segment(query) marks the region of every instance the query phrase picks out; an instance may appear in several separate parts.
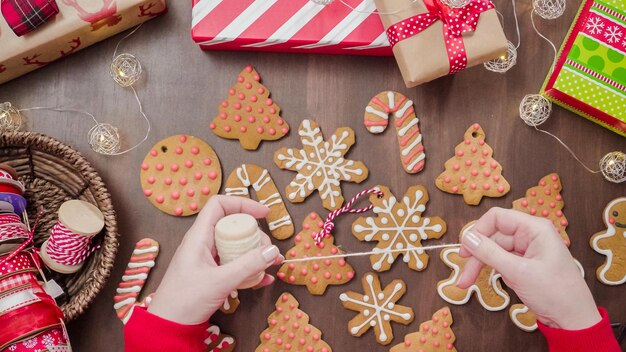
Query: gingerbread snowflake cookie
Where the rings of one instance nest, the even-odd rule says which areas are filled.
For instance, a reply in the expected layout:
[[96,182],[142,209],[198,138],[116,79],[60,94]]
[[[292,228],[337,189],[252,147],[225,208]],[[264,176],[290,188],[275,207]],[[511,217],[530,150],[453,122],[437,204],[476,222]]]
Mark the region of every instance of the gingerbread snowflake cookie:
[[445,162],[445,171],[438,176],[435,182],[437,187],[442,191],[454,194],[462,194],[466,203],[470,205],[475,205],[479,204],[483,196],[494,197],[502,197],[510,191],[510,185],[502,175],[502,167],[492,156],[494,151],[485,141],[485,133],[478,123],[474,123],[465,133],[463,142],[455,147],[455,156]]
[[302,141],[303,149],[287,148],[281,148],[274,154],[274,161],[278,167],[298,172],[297,176],[286,188],[286,195],[289,201],[296,203],[303,202],[311,193],[317,189],[326,209],[331,210],[339,209],[344,201],[340,185],[341,181],[359,183],[368,178],[368,169],[362,162],[345,159],[344,156],[355,142],[354,132],[351,128],[345,127],[337,129],[328,142],[324,140],[319,125],[313,120],[303,120],[298,131]]
[[348,324],[349,332],[354,336],[360,336],[373,327],[375,332],[377,343],[384,345],[388,345],[393,339],[393,333],[391,325],[391,321],[397,322],[406,325],[412,322],[414,318],[414,314],[411,308],[397,304],[397,301],[403,296],[406,291],[406,284],[401,280],[395,280],[382,289],[378,275],[375,273],[366,273],[363,278],[362,282],[364,293],[362,294],[350,291],[340,295],[339,298],[343,306],[347,309],[359,312]]
[[156,144],[149,152],[141,165],[140,179],[144,194],[149,201],[160,210],[171,215],[180,216],[188,216],[198,213],[212,195],[218,194],[221,184],[222,175],[220,162],[214,150],[205,142],[196,137],[184,135],[176,135],[167,138]]
[[269,90],[260,83],[261,79],[256,70],[251,66],[247,66],[242,70],[237,79],[237,83],[229,89],[227,99],[220,104],[218,114],[209,126],[217,136],[229,139],[238,139],[243,148],[249,150],[256,150],[262,140],[278,140],[288,133],[289,127],[286,121],[280,117],[280,107],[271,99]]
[[[370,195],[370,201],[374,206],[373,211],[378,215],[374,217],[360,217],[353,223],[352,230],[354,236],[362,241],[378,241],[375,251],[383,252],[380,254],[374,254],[369,257],[373,269],[380,272],[389,270],[394,261],[402,254],[403,260],[412,269],[418,271],[425,270],[429,257],[424,251],[414,250],[422,246],[423,240],[440,238],[446,232],[446,223],[440,217],[423,217],[423,213],[426,209],[426,205],[429,199],[427,190],[422,186],[414,186],[409,188],[403,198],[398,200],[386,186],[377,186],[376,188],[385,194],[380,198],[375,194]],[[398,252],[388,253],[392,249],[407,249],[407,252]]]
[[607,285],[620,285],[626,283],[626,197],[620,197],[608,203],[603,213],[603,220],[608,229],[598,232],[591,237],[590,242],[591,247],[597,252],[607,257],[605,261],[597,270],[596,274],[599,281]]
[[418,332],[412,333],[405,336],[404,342],[397,345],[391,348],[389,352],[413,352],[417,351],[426,352],[437,352],[441,351],[456,352],[456,348],[454,347],[455,337],[454,333],[451,328],[453,322],[452,315],[448,307],[444,307],[433,314],[432,319],[421,324],[420,325]]
[[[322,295],[326,290],[329,285],[340,285],[349,282],[354,276],[354,269],[348,264],[344,258],[335,258],[316,261],[307,261],[287,263],[283,264],[277,273],[277,277],[287,283],[297,285],[305,285],[311,294],[318,295]],[[322,230],[324,223],[317,213],[310,213],[303,222],[302,231],[294,237],[295,246],[287,251],[285,255],[286,260],[308,257],[336,255],[343,252],[334,245],[334,239],[332,235],[323,238],[321,244],[317,246],[314,238],[315,234]]]
[[292,219],[275,184],[268,171],[268,170],[253,164],[242,164],[231,173],[226,182],[225,193],[228,195],[250,197],[249,187],[253,188],[260,203],[269,207],[270,211],[266,218],[270,232],[274,238],[281,240],[288,238],[294,234],[294,228]]
[[[486,309],[490,311],[497,311],[505,309],[510,302],[510,298],[507,292],[503,290],[501,282],[501,275],[492,268],[488,266],[484,266],[475,282],[469,288],[463,289],[456,286],[460,274],[468,260],[460,256],[460,248],[449,248],[443,250],[440,254],[441,259],[448,267],[452,269],[452,273],[448,279],[440,281],[437,285],[437,290],[440,296],[446,301],[452,304],[459,305],[466,304],[474,293],[476,295],[481,305]],[[461,237],[473,226],[474,222],[471,222],[464,227],[461,232]]]

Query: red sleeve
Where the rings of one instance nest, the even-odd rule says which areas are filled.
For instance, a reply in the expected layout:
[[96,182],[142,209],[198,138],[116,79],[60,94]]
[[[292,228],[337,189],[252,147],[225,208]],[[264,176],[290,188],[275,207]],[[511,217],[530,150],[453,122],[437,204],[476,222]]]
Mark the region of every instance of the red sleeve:
[[598,309],[603,320],[588,328],[580,330],[567,330],[549,327],[538,321],[538,327],[547,340],[548,346],[550,352],[620,352],[621,350],[612,331],[606,309],[599,307]]
[[204,343],[204,339],[208,337],[206,330],[209,324],[207,323],[195,325],[183,325],[159,317],[148,312],[145,308],[135,307],[129,320],[124,328],[125,352],[156,352],[165,351],[188,352],[203,352],[207,347]]

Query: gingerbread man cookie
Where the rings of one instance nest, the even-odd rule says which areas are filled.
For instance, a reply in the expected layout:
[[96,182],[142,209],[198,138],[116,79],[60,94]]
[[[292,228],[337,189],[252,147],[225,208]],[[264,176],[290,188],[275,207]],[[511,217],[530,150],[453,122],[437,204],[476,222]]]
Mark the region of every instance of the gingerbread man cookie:
[[[315,295],[322,295],[325,291],[328,285],[340,285],[349,282],[354,276],[354,269],[348,264],[344,258],[335,258],[316,261],[307,261],[287,263],[283,264],[277,273],[277,277],[287,283],[298,285],[306,285],[309,292]],[[316,233],[322,231],[324,223],[317,213],[310,213],[303,222],[302,231],[294,237],[295,246],[287,251],[285,255],[285,260],[307,257],[335,255],[343,252],[334,245],[334,238],[330,236],[323,238],[321,244],[317,246],[314,238]]]
[[262,140],[278,140],[287,134],[290,126],[280,116],[280,109],[270,97],[270,91],[260,83],[261,79],[256,70],[251,66],[247,66],[242,70],[237,79],[237,83],[228,90],[228,98],[221,103],[218,114],[209,126],[217,136],[229,139],[238,139],[243,148],[249,150],[256,150]]
[[608,229],[600,232],[593,235],[590,240],[591,247],[597,252],[607,257],[606,260],[597,270],[596,274],[599,281],[607,285],[620,285],[626,283],[626,197],[620,197],[610,202],[606,207],[603,214],[603,220]]
[[376,134],[381,133],[385,130],[388,124],[388,119],[392,113],[395,117],[395,125],[397,132],[397,137],[400,148],[400,160],[406,173],[412,174],[420,172],[424,168],[425,160],[425,154],[422,142],[422,136],[419,126],[419,120],[416,116],[412,101],[402,94],[394,91],[384,91],[372,98],[365,109],[364,124],[369,132]]
[[211,325],[206,329],[209,335],[204,341],[207,346],[206,352],[231,352],[235,350],[236,344],[235,340],[232,336],[222,333],[220,328],[216,325]]
[[[462,289],[456,286],[460,274],[468,259],[464,258],[460,256],[460,248],[449,248],[443,250],[440,254],[441,258],[446,265],[453,270],[449,278],[441,281],[437,284],[437,290],[440,296],[446,301],[452,304],[459,305],[466,304],[474,293],[483,307],[490,311],[498,311],[506,308],[510,302],[510,298],[507,292],[503,290],[501,283],[501,274],[497,273],[493,268],[486,266],[482,268],[478,277],[473,285],[466,289]],[[474,222],[470,222],[461,230],[461,237],[471,228]]]
[[510,185],[502,175],[502,167],[492,156],[494,151],[485,141],[485,134],[479,124],[474,123],[465,133],[463,142],[455,147],[455,156],[445,162],[445,171],[436,178],[436,187],[445,192],[455,194],[462,194],[466,203],[470,205],[475,205],[479,204],[483,196],[494,197],[502,197],[510,191]]
[[353,223],[352,230],[355,237],[362,241],[378,241],[376,249],[384,252],[393,249],[401,249],[406,248],[407,252],[396,252],[370,255],[370,259],[373,269],[380,272],[389,270],[396,259],[401,254],[411,269],[418,271],[425,270],[429,257],[424,251],[414,250],[422,246],[423,240],[440,238],[446,232],[446,223],[440,217],[426,217],[422,215],[429,199],[427,190],[422,186],[414,186],[409,188],[403,198],[398,201],[387,186],[377,186],[376,188],[385,194],[381,197],[376,194],[370,195],[370,201],[374,206],[373,211],[378,215],[374,217],[360,217]]
[[220,162],[214,150],[205,142],[196,137],[184,135],[177,135],[166,138],[155,145],[146,156],[141,166],[140,178],[144,194],[152,204],[160,210],[171,215],[180,216],[188,216],[198,213],[212,195],[218,194],[221,184],[222,175]]
[[381,285],[378,275],[370,272],[365,274],[362,280],[364,294],[357,293],[351,291],[341,294],[339,298],[343,306],[347,309],[359,312],[348,324],[349,332],[354,336],[360,336],[373,327],[375,332],[377,343],[384,345],[388,345],[393,339],[393,331],[391,325],[391,321],[397,322],[406,325],[412,322],[414,318],[414,314],[411,308],[397,304],[397,301],[403,296],[406,291],[406,284],[401,280],[394,280],[383,289],[381,289]]
[[412,333],[405,336],[404,342],[397,345],[391,348],[389,352],[413,352],[417,351],[428,352],[441,352],[445,351],[454,352],[458,351],[454,346],[455,336],[451,328],[453,321],[449,307],[444,307],[433,314],[432,320],[421,323],[418,332]]
[[276,308],[274,312],[270,314],[267,320],[269,327],[260,334],[260,343],[255,352],[303,351],[312,352],[333,352],[328,344],[321,339],[321,331],[309,323],[309,317],[306,313],[299,309],[299,303],[290,293],[284,292],[276,302]]
[[295,178],[286,188],[286,195],[289,201],[296,203],[303,202],[313,191],[317,189],[326,209],[331,210],[339,209],[344,201],[340,185],[341,181],[360,183],[368,177],[368,169],[362,162],[345,159],[344,156],[355,142],[354,132],[351,128],[345,127],[337,129],[329,141],[324,141],[319,125],[313,120],[303,120],[298,131],[302,141],[303,149],[287,148],[280,148],[274,155],[274,161],[278,167],[298,172]]
[[269,207],[270,211],[266,218],[270,232],[274,238],[281,240],[288,238],[293,235],[294,231],[293,221],[274,182],[266,169],[254,164],[242,164],[231,173],[226,182],[225,194],[229,195],[250,197],[249,187],[253,188],[260,203]]
[[510,318],[517,327],[526,332],[534,332],[537,328],[537,318],[535,314],[531,311],[530,311],[528,307],[523,304],[515,304],[510,307],[509,312]]

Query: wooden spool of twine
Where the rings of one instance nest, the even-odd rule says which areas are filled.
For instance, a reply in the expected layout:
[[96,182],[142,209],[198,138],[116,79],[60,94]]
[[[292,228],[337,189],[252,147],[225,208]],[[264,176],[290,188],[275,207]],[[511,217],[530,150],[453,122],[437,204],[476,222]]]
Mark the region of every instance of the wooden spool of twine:
[[74,274],[64,275],[52,272],[46,276],[48,280],[53,279],[64,288],[67,296],[61,307],[67,321],[71,321],[81,315],[104,286],[112,270],[118,247],[117,223],[111,198],[101,178],[96,171],[79,152],[50,137],[35,132],[11,132],[0,135],[0,163],[7,163],[16,169],[20,180],[26,187],[25,197],[28,202],[27,212],[32,226],[37,216],[38,209],[44,209],[35,231],[35,246],[39,247],[48,237],[50,229],[56,224],[58,208],[67,200],[78,199],[91,203],[98,207],[104,216],[105,228],[92,239],[94,245],[100,244],[102,246],[89,256],[80,270]]

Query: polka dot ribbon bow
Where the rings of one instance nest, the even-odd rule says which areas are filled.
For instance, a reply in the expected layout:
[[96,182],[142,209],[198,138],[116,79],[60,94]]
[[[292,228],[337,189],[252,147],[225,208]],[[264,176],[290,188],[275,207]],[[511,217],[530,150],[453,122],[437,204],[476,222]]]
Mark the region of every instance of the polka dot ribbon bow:
[[362,191],[357,194],[344,206],[331,212],[327,217],[325,221],[323,226],[322,231],[318,232],[313,235],[315,243],[318,247],[322,247],[322,239],[329,237],[331,233],[334,228],[334,219],[338,216],[345,213],[363,213],[371,210],[374,206],[371,204],[364,208],[359,208],[355,209],[351,207],[358,199],[367,194],[376,194],[381,198],[384,194],[383,192],[377,189],[370,189]]
[[440,19],[443,23],[443,30],[444,38],[450,65],[450,74],[461,71],[467,67],[467,56],[463,40],[463,34],[469,32],[475,31],[481,13],[494,8],[493,3],[489,0],[472,0],[467,6],[460,8],[452,8],[438,0],[423,0],[428,12],[420,14],[410,17],[390,26],[387,30],[387,35],[392,46],[403,40],[407,39],[420,33]]

